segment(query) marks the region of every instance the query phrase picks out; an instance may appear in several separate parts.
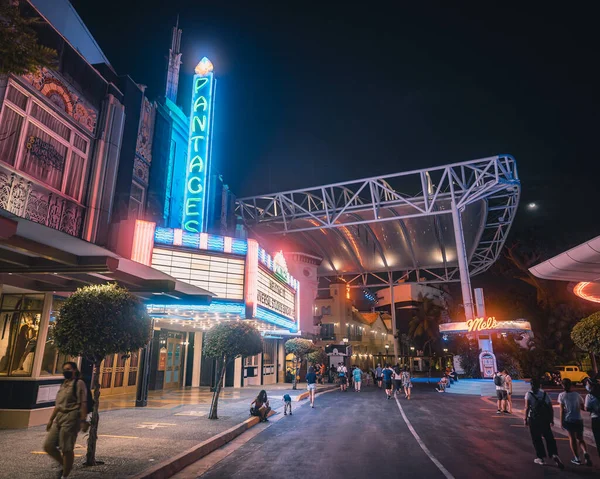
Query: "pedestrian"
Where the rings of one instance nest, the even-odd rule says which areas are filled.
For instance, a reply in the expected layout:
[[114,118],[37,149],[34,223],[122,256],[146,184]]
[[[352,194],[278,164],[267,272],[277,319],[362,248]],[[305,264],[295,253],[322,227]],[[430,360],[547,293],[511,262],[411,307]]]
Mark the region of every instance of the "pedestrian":
[[286,394],[283,395],[284,407],[284,415],[287,415],[289,409],[289,414],[291,417],[292,413],[292,401],[290,395],[286,393]]
[[584,401],[580,394],[572,390],[572,381],[566,377],[562,382],[564,391],[559,394],[558,399],[560,406],[560,417],[562,428],[568,432],[570,442],[570,446],[574,456],[570,463],[577,465],[581,465],[578,450],[578,446],[583,452],[586,466],[593,466],[583,435],[584,426],[581,411],[584,407]]
[[402,387],[402,372],[400,368],[399,364],[397,364],[394,369],[393,379],[394,381],[394,396],[396,397]]
[[324,384],[325,378],[325,377],[327,370],[325,363],[321,364],[320,372],[321,374],[321,384]]
[[268,399],[267,394],[265,390],[261,390],[258,395],[255,399],[251,404],[251,415],[260,417],[260,422],[268,422],[268,414],[271,410]]
[[513,393],[512,379],[505,368],[502,372],[504,379],[504,388],[506,392],[506,408],[504,412],[509,414],[512,413],[512,391]]
[[340,362],[337,370],[340,384],[340,390],[343,392],[347,391],[347,369],[345,365],[341,362]]
[[499,372],[495,372],[493,381],[496,389],[497,399],[497,414],[501,414],[506,411],[507,394],[506,393],[504,379],[503,375]]
[[362,376],[362,372],[360,368],[356,367],[353,371],[354,388],[356,392],[360,392],[361,390]]
[[585,399],[585,410],[590,412],[592,429],[598,453],[600,456],[600,384],[587,380],[585,386],[585,387],[588,392]]
[[446,375],[444,375],[440,380],[438,383],[438,388],[437,386],[436,390],[441,393],[445,393],[445,390],[449,383],[448,376]]
[[406,399],[410,400],[411,396],[411,390],[413,386],[412,387],[411,375],[409,371],[407,366],[405,366],[403,371],[402,374],[402,384],[404,389],[405,397]]
[[[540,388],[540,380],[534,377],[531,382],[531,390],[526,393],[525,398],[525,425],[529,427],[531,437],[536,454],[535,464],[545,465],[546,449],[549,457],[551,457],[560,469],[564,469],[564,465],[558,455],[557,444],[551,428],[554,424],[554,413],[551,400],[547,393]],[[542,439],[546,441],[546,448]]]
[[393,387],[392,383],[392,379],[394,372],[392,368],[391,369],[387,363],[382,371],[383,382],[385,386],[385,390],[388,400],[391,399]]
[[332,364],[330,368],[329,375],[329,382],[330,384],[335,382],[337,375],[337,370],[335,366],[335,365]]
[[381,388],[382,386],[382,371],[383,371],[380,364],[377,364],[377,366],[375,370],[375,380],[378,387]]
[[306,375],[307,388],[309,392],[310,401],[311,405],[311,408],[314,408],[316,389],[317,375],[316,375],[314,367],[310,366],[308,372]]
[[44,445],[44,451],[61,465],[61,478],[67,478],[72,470],[74,459],[74,447],[79,430],[86,431],[88,426],[86,422],[87,410],[87,389],[84,381],[80,379],[80,375],[76,362],[64,362],[63,367],[63,375],[65,379],[61,385],[55,400],[55,407],[46,428],[48,432]]

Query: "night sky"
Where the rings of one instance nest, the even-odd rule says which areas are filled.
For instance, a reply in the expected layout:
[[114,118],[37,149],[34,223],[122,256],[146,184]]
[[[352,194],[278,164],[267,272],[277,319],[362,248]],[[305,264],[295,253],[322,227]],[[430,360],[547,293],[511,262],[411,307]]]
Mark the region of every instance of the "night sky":
[[[189,109],[191,77],[195,64],[205,54],[213,61],[218,79],[214,160],[237,196],[285,190],[508,153],[516,157],[524,192],[513,232],[513,239],[535,238],[551,254],[600,234],[598,159],[599,96],[597,13],[590,2],[549,10],[547,6],[492,6],[486,1],[461,9],[440,6],[446,2],[388,8],[379,3],[310,2],[290,2],[176,1],[71,1],[119,74],[128,74],[136,81],[147,85],[150,98],[164,93],[164,64],[177,13],[183,30],[183,62],[178,103]],[[528,212],[525,204],[535,201],[540,209]]]

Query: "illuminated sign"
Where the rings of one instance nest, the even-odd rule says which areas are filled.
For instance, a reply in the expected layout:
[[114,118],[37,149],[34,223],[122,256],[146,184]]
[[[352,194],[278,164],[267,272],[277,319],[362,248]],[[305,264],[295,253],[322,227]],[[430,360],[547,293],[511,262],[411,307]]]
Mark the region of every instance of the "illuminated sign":
[[275,276],[267,272],[263,269],[259,267],[257,285],[256,298],[257,304],[262,306],[291,320],[296,321],[296,293],[286,284],[281,281]]
[[209,174],[210,158],[210,141],[215,83],[212,64],[205,56],[196,67],[193,82],[192,100],[191,104],[188,155],[186,175],[184,209],[183,214],[183,229],[190,232],[197,233],[206,231],[205,218],[206,204],[208,200],[207,195],[207,179]]
[[441,324],[439,327],[440,333],[444,334],[459,333],[467,333],[484,331],[512,332],[516,333],[531,332],[531,325],[528,321],[522,320],[498,321],[493,317],[485,319],[483,318],[478,318],[464,322],[454,322]]
[[204,289],[216,294],[218,298],[236,300],[244,300],[244,258],[232,258],[213,255],[188,252],[159,248],[154,248],[152,256],[152,267],[179,280]]
[[490,317],[486,319],[481,317],[467,321],[468,332],[477,331],[481,331],[485,330],[496,329],[497,325],[497,321],[496,321],[495,317]]

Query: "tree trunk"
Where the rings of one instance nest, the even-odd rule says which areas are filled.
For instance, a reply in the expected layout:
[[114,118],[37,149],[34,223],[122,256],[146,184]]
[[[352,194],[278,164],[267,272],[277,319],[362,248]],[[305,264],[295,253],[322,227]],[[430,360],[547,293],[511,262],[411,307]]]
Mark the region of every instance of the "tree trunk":
[[294,364],[293,383],[292,381],[293,386],[293,390],[296,390],[297,388],[297,381],[298,367],[298,363],[297,358],[298,357],[294,356]]
[[209,416],[209,419],[218,419],[218,401],[223,382],[224,375],[226,370],[227,360],[226,356],[220,360],[220,364],[221,368],[218,374],[218,380],[215,388],[213,394]]
[[99,416],[99,402],[101,390],[99,376],[100,378],[100,368],[102,360],[94,362],[93,381],[91,385],[93,392],[94,405],[92,411],[89,433],[87,451],[85,465],[88,466],[94,466],[98,464],[95,457],[98,434]]
[[594,373],[598,374],[598,368],[595,353],[591,352],[593,353],[590,353],[591,358],[592,366]]

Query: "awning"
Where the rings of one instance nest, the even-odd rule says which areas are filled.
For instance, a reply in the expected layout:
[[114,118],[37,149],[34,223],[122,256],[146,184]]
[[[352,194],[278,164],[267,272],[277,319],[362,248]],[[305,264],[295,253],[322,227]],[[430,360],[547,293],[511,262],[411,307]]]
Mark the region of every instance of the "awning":
[[157,295],[165,295],[160,302],[176,301],[185,299],[187,304],[206,304],[215,295],[204,289],[183,283],[168,275],[150,267],[120,256],[109,250],[59,231],[13,215],[0,209],[0,284],[6,284],[21,289],[38,292],[72,292],[80,287],[93,284],[102,284],[113,281],[118,283],[139,296],[148,298]]

